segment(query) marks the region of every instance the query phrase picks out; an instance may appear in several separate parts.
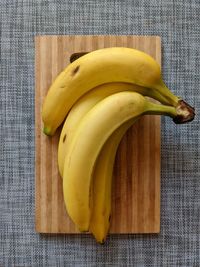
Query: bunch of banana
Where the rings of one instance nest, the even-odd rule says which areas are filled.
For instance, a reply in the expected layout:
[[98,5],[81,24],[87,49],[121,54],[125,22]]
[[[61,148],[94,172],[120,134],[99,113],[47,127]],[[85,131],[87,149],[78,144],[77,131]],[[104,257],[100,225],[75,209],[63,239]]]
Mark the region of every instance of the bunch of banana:
[[[60,124],[66,119],[61,132],[58,150],[58,161],[59,169],[63,182],[64,201],[69,215],[80,231],[91,231],[98,242],[104,242],[110,227],[112,174],[115,157],[118,146],[126,130],[143,114],[157,114],[171,116],[177,124],[190,121],[194,118],[194,109],[171,92],[162,81],[160,68],[156,61],[148,55],[135,49],[114,47],[94,51],[83,56],[72,63],[62,72],[57,77],[50,88],[44,102],[42,114],[44,125],[44,133],[52,136]],[[163,104],[156,104],[143,96],[151,97]]]
[[145,53],[135,49],[119,47],[101,49],[91,52],[81,57],[65,68],[57,77],[49,89],[48,93],[43,106],[42,117],[44,124],[44,133],[48,135],[53,135],[57,128],[63,121],[72,106],[82,95],[99,85],[112,82],[125,82],[141,86],[146,88],[146,93],[165,104],[175,106],[180,112],[180,121],[184,122],[191,120],[193,117],[193,110],[184,102],[178,97],[173,94],[166,86],[162,80],[160,66],[154,59]]

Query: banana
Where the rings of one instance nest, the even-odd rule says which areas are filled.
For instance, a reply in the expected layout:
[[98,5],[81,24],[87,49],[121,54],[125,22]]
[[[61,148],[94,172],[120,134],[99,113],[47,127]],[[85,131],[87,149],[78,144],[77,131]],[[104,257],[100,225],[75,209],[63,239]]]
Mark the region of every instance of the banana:
[[75,131],[77,127],[81,120],[88,111],[97,103],[106,97],[112,94],[124,91],[133,91],[142,93],[145,97],[150,91],[152,99],[155,97],[154,93],[156,92],[153,90],[148,90],[147,88],[138,86],[133,84],[125,83],[115,83],[109,83],[98,86],[87,93],[80,98],[75,104],[70,111],[66,119],[62,129],[59,141],[58,150],[58,163],[59,171],[62,178],[63,174],[64,162],[66,152],[68,149]]
[[177,116],[177,110],[173,107],[160,105],[150,102],[141,95],[134,92],[120,92],[107,97],[95,105],[84,117],[79,124],[73,137],[72,142],[66,154],[64,165],[63,186],[64,200],[69,215],[80,231],[88,231],[91,216],[90,189],[91,180],[96,160],[104,144],[111,134],[124,123],[143,114],[161,114],[170,116],[174,118]]
[[[101,152],[97,160],[94,171],[93,178],[94,184],[92,192],[91,201],[93,203],[94,207],[92,214],[90,225],[90,230],[99,243],[104,241],[110,225],[109,220],[111,205],[111,186],[113,165],[117,148],[123,134],[132,123],[131,121],[122,126],[108,139]],[[63,175],[64,161],[66,153],[71,143],[71,141],[78,125],[86,113],[97,103],[109,95],[126,90],[130,90],[140,92],[144,95],[146,94],[148,89],[132,84],[124,83],[109,83],[98,86],[80,98],[71,109],[66,119],[61,132],[58,148],[58,165],[61,178]]]
[[[123,125],[112,136],[106,143],[103,148],[97,160],[96,165],[93,176],[94,184],[94,193],[91,197],[91,202],[94,203],[94,210],[93,215],[91,219],[90,225],[91,229],[90,230],[99,242],[104,239],[107,234],[109,227],[109,219],[111,203],[110,204],[111,187],[113,163],[115,158],[115,151],[122,136],[126,128],[128,127]],[[66,119],[62,129],[59,141],[58,150],[58,163],[59,171],[62,178],[63,175],[64,161],[66,153],[71,143],[71,141],[78,125],[86,113],[97,103],[106,97],[112,94],[126,90],[130,90],[138,92],[142,92],[143,95],[147,94],[147,89],[133,84],[123,83],[107,83],[99,86],[87,93],[78,100],[72,108],[69,113]],[[102,217],[103,210],[105,211]]]
[[[110,201],[111,191],[112,171],[117,147],[120,140],[127,126],[123,124],[112,136],[106,143],[103,148],[97,160],[96,165],[93,176],[94,184],[94,193],[91,197],[91,202],[94,203],[94,209],[91,220],[90,225],[91,229],[90,230],[100,243],[106,236],[110,225],[109,220],[111,203]],[[148,89],[133,84],[123,83],[107,83],[99,86],[90,91],[80,98],[75,104],[70,111],[66,119],[62,129],[59,141],[58,150],[58,163],[59,171],[62,178],[63,175],[64,161],[66,153],[71,143],[71,141],[78,125],[86,113],[97,103],[106,97],[112,94],[126,90],[129,91],[129,90],[142,93],[144,95],[146,95]],[[131,123],[129,121],[128,125]]]
[[111,217],[111,212],[112,190],[112,184],[113,170],[117,149],[122,138],[125,133],[128,129],[137,119],[134,119],[129,121],[124,124],[111,135],[106,142],[100,152],[96,162],[93,174],[91,186],[91,196],[92,208],[89,229],[99,243],[104,243],[109,230]]
[[159,100],[159,98],[162,99],[162,103],[174,106],[179,110],[179,117],[177,117],[177,123],[184,122],[194,119],[194,110],[178,97],[173,94],[166,86],[162,80],[160,67],[154,59],[145,53],[135,49],[120,47],[113,47],[96,50],[81,57],[66,67],[57,77],[49,89],[44,101],[42,111],[42,117],[44,125],[44,133],[48,135],[53,135],[58,127],[62,122],[75,102],[85,93],[95,87],[102,84],[112,82],[125,82],[135,84],[144,87],[155,90],[155,98]]

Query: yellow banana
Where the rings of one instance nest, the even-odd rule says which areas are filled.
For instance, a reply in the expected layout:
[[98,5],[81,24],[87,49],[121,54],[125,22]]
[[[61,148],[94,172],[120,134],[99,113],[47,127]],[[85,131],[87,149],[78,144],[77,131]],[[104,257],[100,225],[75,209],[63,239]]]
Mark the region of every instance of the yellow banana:
[[92,207],[90,223],[89,228],[90,231],[94,236],[99,243],[104,243],[110,226],[111,212],[112,190],[112,184],[113,170],[117,149],[122,138],[125,133],[128,129],[137,119],[134,119],[129,121],[124,124],[111,135],[106,142],[100,152],[96,162],[93,174],[91,186],[91,197]]
[[[110,201],[111,187],[110,189],[112,174],[113,164],[115,157],[115,151],[122,136],[125,130],[130,123],[129,121],[128,123],[120,127],[105,144],[97,160],[96,165],[93,176],[94,184],[94,193],[91,197],[91,202],[94,203],[94,210],[90,225],[91,231],[99,242],[105,238],[102,236],[106,236],[109,226],[109,218],[111,204]],[[144,95],[146,94],[148,89],[133,84],[123,83],[107,83],[99,86],[87,93],[78,100],[72,108],[69,113],[66,119],[61,132],[58,149],[58,164],[61,177],[63,176],[64,161],[66,153],[71,143],[72,139],[77,127],[81,120],[88,111],[97,103],[106,97],[112,94],[126,90],[130,90],[140,92]],[[102,217],[102,210],[106,210],[104,213]]]
[[[88,111],[97,103],[106,97],[112,94],[124,91],[133,91],[142,93],[144,95],[148,95],[149,90],[146,88],[138,86],[133,84],[116,82],[117,83],[109,83],[98,86],[81,97],[75,104],[70,111],[66,119],[62,129],[59,141],[58,150],[58,163],[59,171],[62,178],[63,174],[63,171],[65,155],[68,149],[75,131],[77,127],[81,120]],[[154,90],[151,90],[151,97],[154,97]]]
[[[94,193],[91,197],[91,202],[94,203],[94,209],[90,224],[90,230],[99,242],[105,238],[107,234],[109,227],[109,218],[111,203],[110,204],[111,186],[113,164],[117,147],[122,135],[127,127],[127,125],[133,122],[129,122],[119,128],[105,144],[97,160],[96,165],[93,176],[94,184]],[[148,89],[133,84],[123,83],[109,83],[98,86],[80,98],[75,104],[70,111],[66,119],[61,132],[58,148],[58,163],[59,171],[62,178],[63,175],[64,161],[66,153],[71,143],[72,139],[77,127],[81,120],[88,111],[97,103],[106,97],[112,94],[123,91],[128,90],[139,92],[145,95]]]
[[75,132],[70,146],[66,154],[64,166],[63,185],[64,200],[69,215],[81,232],[82,231],[88,231],[91,214],[90,201],[90,188],[91,180],[96,160],[104,144],[111,134],[124,123],[143,114],[164,114],[172,117],[176,117],[177,113],[176,109],[172,107],[155,104],[149,101],[139,94],[134,92],[120,92],[107,97],[95,105],[84,117],[81,121]]
[[[169,90],[164,83],[161,77],[161,72],[158,63],[151,57],[145,53],[135,49],[120,47],[114,47],[110,48],[105,48],[91,52],[81,57],[66,67],[57,77],[51,86],[44,101],[42,112],[42,117],[44,124],[44,133],[48,135],[53,135],[57,128],[63,121],[73,104],[85,93],[95,87],[102,84],[112,82],[126,82],[149,88],[150,92],[154,88],[156,100],[162,99],[162,103],[178,107],[180,115],[178,122],[193,120],[194,114],[193,110],[189,109],[187,104],[182,101]],[[184,110],[184,114],[181,113],[183,105]]]

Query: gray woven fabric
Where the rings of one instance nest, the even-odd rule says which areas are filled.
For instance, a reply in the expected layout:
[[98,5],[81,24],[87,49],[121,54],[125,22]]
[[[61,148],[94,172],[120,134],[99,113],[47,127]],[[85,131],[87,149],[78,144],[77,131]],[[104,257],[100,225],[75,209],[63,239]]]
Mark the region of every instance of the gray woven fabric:
[[34,35],[39,34],[123,34],[158,35],[162,36],[163,60],[163,70],[164,80],[174,93],[180,95],[199,111],[200,101],[200,0],[183,1],[165,0],[154,1],[136,0],[121,1],[117,0],[65,0],[0,0],[0,14],[1,18],[0,37],[1,53],[0,76],[0,226],[0,267],[21,266],[125,266],[148,267],[163,266],[200,267],[200,185],[199,181],[200,171],[200,148],[199,115],[192,123],[178,126],[171,123],[170,119],[162,118],[162,158],[161,233],[157,235],[114,235],[109,237],[105,245],[97,245],[93,238],[87,235],[77,236],[58,235],[50,236],[36,234],[34,230],[34,59]]

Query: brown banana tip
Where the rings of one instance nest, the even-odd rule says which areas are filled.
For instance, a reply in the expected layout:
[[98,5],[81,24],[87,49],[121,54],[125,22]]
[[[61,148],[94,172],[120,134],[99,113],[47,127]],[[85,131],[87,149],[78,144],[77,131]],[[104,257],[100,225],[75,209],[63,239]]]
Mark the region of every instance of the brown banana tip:
[[102,239],[99,243],[99,244],[104,245],[105,243],[105,239]]
[[177,116],[172,120],[177,124],[181,124],[189,122],[193,120],[195,116],[195,109],[183,100],[179,100],[178,104],[176,108],[177,112]]

